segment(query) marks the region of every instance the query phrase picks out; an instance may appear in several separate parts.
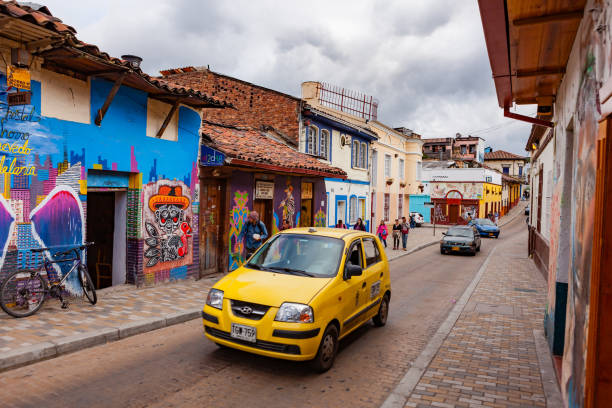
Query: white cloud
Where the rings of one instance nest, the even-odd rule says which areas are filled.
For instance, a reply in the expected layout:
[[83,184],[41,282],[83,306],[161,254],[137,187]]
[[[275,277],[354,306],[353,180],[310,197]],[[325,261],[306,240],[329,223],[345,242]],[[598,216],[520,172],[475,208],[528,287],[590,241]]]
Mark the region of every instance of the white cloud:
[[[170,1],[121,0],[68,2],[60,0],[47,0],[46,4],[54,15],[76,28],[80,39],[97,45],[114,56],[129,53],[143,57],[143,69],[154,76],[161,69],[193,65],[209,65],[213,70],[298,96],[301,82],[309,80],[324,81],[369,94],[379,99],[379,119],[392,126],[406,126],[428,137],[441,137],[478,130],[492,147],[522,154],[531,125],[504,118],[497,104],[477,3],[473,1],[439,0],[417,1],[394,0],[382,1],[338,1],[280,2],[271,0],[197,1],[180,0]],[[534,108],[528,107],[519,111],[534,115]]]

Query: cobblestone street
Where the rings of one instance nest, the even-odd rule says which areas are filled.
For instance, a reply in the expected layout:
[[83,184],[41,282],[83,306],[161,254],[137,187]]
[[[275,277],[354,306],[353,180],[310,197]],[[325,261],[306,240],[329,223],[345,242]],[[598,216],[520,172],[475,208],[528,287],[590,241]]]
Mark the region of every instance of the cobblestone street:
[[495,246],[495,254],[471,299],[437,355],[407,401],[405,406],[542,406],[544,402],[537,357],[533,343],[533,329],[541,319],[543,282],[525,257],[523,221],[520,217],[503,228],[501,238],[483,240],[482,252],[476,257],[440,255],[436,245],[391,261],[391,271],[394,288],[388,325],[381,329],[367,325],[343,341],[335,366],[327,374],[317,375],[305,364],[274,360],[231,350],[221,350],[203,338],[200,319],[187,322],[2,373],[0,381],[0,398],[7,407],[64,406],[188,406],[231,407],[241,405],[256,407],[293,407],[334,406],[379,407],[394,389],[428,343]]

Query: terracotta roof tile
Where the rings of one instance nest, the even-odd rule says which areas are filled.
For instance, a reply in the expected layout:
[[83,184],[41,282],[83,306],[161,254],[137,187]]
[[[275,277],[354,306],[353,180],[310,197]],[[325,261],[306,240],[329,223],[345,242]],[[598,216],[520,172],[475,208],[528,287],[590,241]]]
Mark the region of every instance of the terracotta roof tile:
[[195,98],[203,101],[208,104],[223,107],[231,107],[231,104],[213,98],[198,90],[166,80],[153,77],[145,73],[138,67],[133,66],[130,62],[117,58],[112,57],[107,53],[102,51],[95,45],[86,43],[79,40],[75,37],[76,31],[73,27],[66,25],[58,18],[53,16],[44,5],[36,9],[26,4],[20,4],[14,1],[0,0],[0,15],[4,15],[20,19],[28,22],[56,32],[62,34],[63,42],[57,47],[71,47],[99,58],[117,66],[128,69],[165,93],[176,95],[182,97],[186,97]]
[[70,33],[75,34],[76,30],[72,27],[64,24],[59,18],[52,16],[48,9],[44,6],[36,9],[26,4],[20,4],[15,1],[10,1],[0,0],[0,13],[24,20],[38,25],[50,30],[60,33]]
[[500,150],[496,150],[498,151],[489,152],[485,153],[484,159],[487,160],[526,160],[526,158],[506,151]]
[[252,163],[255,168],[260,164],[281,168],[288,172],[292,172],[317,175],[327,177],[346,177],[346,173],[341,169],[329,165],[310,155],[299,152],[289,146],[267,136],[266,132],[247,127],[232,127],[204,121],[202,128],[203,135],[211,139],[213,143],[211,147],[217,149],[230,158]]

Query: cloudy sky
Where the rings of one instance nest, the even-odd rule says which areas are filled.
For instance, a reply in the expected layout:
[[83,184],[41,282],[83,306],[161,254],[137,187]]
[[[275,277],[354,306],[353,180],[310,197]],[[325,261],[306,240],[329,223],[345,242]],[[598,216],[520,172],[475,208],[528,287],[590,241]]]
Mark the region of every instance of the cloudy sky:
[[[300,97],[300,83],[308,80],[323,81],[372,95],[379,100],[379,120],[394,127],[405,126],[427,137],[448,137],[459,133],[482,136],[491,147],[522,154],[531,125],[503,117],[503,111],[498,107],[476,0],[371,0],[327,1],[311,0],[307,2],[259,0],[206,1],[186,0],[119,0],[93,1],[37,0],[48,6],[52,13],[76,29],[79,39],[96,45],[113,56],[130,53],[142,56],[144,71],[154,76],[162,69],[187,66],[208,66],[215,71]],[[528,106],[516,111],[533,115],[536,107]]]

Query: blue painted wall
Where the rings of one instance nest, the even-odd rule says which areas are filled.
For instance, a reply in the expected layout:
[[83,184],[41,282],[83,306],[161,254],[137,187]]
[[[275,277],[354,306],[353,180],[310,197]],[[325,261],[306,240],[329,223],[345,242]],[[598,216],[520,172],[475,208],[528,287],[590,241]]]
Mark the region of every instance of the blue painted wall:
[[[31,258],[29,248],[51,245],[59,246],[73,244],[84,240],[86,219],[86,183],[89,170],[98,169],[127,172],[130,179],[131,199],[128,203],[128,223],[128,238],[142,240],[140,224],[148,207],[142,205],[142,187],[164,179],[170,187],[175,180],[183,182],[189,191],[182,190],[182,195],[188,197],[190,206],[194,209],[194,219],[188,219],[193,234],[190,238],[190,251],[197,235],[197,211],[196,192],[200,118],[196,111],[183,107],[178,110],[178,141],[164,140],[146,136],[147,110],[147,93],[123,86],[119,89],[100,126],[95,125],[94,120],[97,111],[103,104],[113,84],[106,80],[92,79],[90,88],[91,124],[85,124],[41,116],[41,82],[31,82],[32,97],[30,106],[7,107],[6,77],[0,74],[0,144],[27,145],[31,150],[30,154],[21,154],[4,150],[0,152],[0,160],[4,159],[4,166],[0,167],[0,192],[6,200],[0,200],[0,215],[15,219],[19,228],[0,228],[0,245],[10,238],[8,246],[0,246],[0,278],[16,268],[31,268],[40,266],[40,258]],[[135,257],[142,257],[135,243],[133,257],[128,256],[128,263],[136,262],[127,266],[143,279],[147,271]],[[14,159],[18,165],[33,170],[31,175],[5,175]],[[154,282],[173,274],[169,271],[146,277],[147,282]],[[51,228],[68,217],[71,221],[71,228]],[[198,258],[192,253],[188,260],[192,271]],[[9,131],[20,132],[18,139]]]
[[425,222],[427,223],[431,222],[431,216],[430,207],[427,207],[423,204],[426,202],[430,202],[432,198],[428,195],[409,195],[409,212],[418,212],[422,214]]

